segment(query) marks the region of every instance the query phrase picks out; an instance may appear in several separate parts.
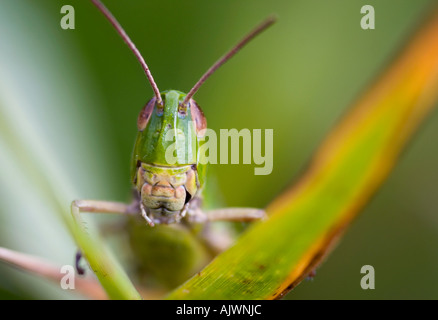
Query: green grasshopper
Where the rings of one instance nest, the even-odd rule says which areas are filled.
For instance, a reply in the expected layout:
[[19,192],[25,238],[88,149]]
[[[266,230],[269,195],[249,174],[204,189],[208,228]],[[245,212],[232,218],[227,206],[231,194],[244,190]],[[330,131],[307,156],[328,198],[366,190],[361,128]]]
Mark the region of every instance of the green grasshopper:
[[[134,186],[134,200],[129,204],[116,202],[89,200],[76,200],[72,202],[71,210],[74,218],[80,221],[80,212],[116,213],[131,216],[143,217],[149,226],[176,224],[192,230],[196,230],[195,226],[214,221],[251,221],[265,218],[265,211],[254,208],[231,208],[212,210],[206,212],[201,209],[201,194],[205,184],[206,164],[201,163],[199,149],[207,124],[206,119],[200,107],[192,98],[206,79],[235,54],[247,43],[257,35],[274,23],[275,18],[269,18],[255,28],[227,53],[223,56],[207,71],[187,94],[174,90],[160,92],[145,61],[136,47],[118,22],[105,6],[98,0],[91,0],[94,5],[103,13],[138,59],[154,91],[154,97],[148,101],[140,113],[137,122],[138,131],[131,163],[131,180]],[[220,247],[206,232],[201,232],[204,242],[211,248]],[[157,240],[147,242],[144,236],[137,247],[143,248],[150,245],[158,251],[162,250],[157,248]],[[170,164],[165,155],[173,143],[176,162]],[[184,143],[180,143],[177,129],[185,135]],[[80,257],[78,253],[76,263],[78,272],[83,273],[78,264]],[[146,259],[153,260],[150,250]],[[171,141],[165,138],[170,135],[174,137]],[[174,250],[173,255],[180,254]],[[182,247],[179,243],[176,247]]]

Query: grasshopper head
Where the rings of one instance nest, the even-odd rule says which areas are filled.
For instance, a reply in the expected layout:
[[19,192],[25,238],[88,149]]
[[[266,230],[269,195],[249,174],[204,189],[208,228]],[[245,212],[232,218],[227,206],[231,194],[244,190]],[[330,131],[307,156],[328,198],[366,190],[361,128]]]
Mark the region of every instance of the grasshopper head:
[[201,110],[192,98],[186,105],[182,104],[186,94],[173,90],[162,92],[162,105],[158,104],[155,97],[150,100],[140,112],[137,123],[139,131],[134,149],[133,160],[133,164],[136,168],[138,160],[139,162],[163,166],[171,166],[192,165],[197,163],[198,141],[202,133],[202,129],[206,129],[206,120]]
[[206,120],[201,110],[194,100],[190,99],[186,105],[182,104],[187,94],[173,90],[161,92],[162,104],[158,103],[155,97],[150,100],[140,112],[137,123],[139,131],[135,145],[131,167],[131,173],[133,181],[141,197],[141,201],[150,215],[164,223],[176,221],[187,203],[193,198],[200,186],[197,172],[199,143],[206,125]]
[[127,34],[116,19],[99,0],[92,0],[93,4],[103,13],[138,59],[154,92],[154,96],[141,111],[137,123],[139,131],[135,145],[131,165],[131,177],[141,196],[144,207],[152,210],[159,204],[157,208],[161,212],[174,214],[181,211],[191,198],[186,194],[195,195],[189,191],[193,184],[175,185],[170,181],[173,177],[166,177],[170,172],[161,174],[158,182],[147,181],[147,172],[152,169],[146,167],[167,169],[178,168],[192,168],[192,171],[187,170],[186,179],[193,170],[196,175],[195,182],[196,186],[195,191],[199,190],[203,183],[203,178],[205,174],[205,164],[199,161],[199,147],[200,139],[205,132],[206,126],[206,120],[200,108],[192,98],[202,85],[216,70],[233,56],[245,45],[258,34],[267,28],[275,22],[275,17],[268,18],[249,33],[236,45],[209,68],[187,94],[174,90],[160,91],[143,57]]

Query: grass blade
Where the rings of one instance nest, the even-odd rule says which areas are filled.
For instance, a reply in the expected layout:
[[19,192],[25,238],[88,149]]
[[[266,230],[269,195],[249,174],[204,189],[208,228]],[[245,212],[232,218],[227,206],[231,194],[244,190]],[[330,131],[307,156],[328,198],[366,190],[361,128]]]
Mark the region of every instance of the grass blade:
[[419,31],[392,64],[355,104],[328,136],[317,151],[308,169],[298,182],[272,202],[267,209],[270,218],[266,221],[255,224],[240,238],[234,246],[219,256],[201,272],[170,294],[168,299],[273,299],[281,297],[300,282],[311,270],[317,266],[330,251],[345,229],[380,186],[393,168],[401,152],[421,122],[436,103],[438,96],[438,11]]

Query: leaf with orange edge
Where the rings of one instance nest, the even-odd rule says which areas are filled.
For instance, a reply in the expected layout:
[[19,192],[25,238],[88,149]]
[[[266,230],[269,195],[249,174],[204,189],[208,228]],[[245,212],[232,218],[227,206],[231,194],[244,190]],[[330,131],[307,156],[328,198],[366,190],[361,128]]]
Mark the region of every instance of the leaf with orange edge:
[[299,283],[311,271],[316,267],[331,250],[346,228],[384,181],[394,166],[403,148],[421,122],[436,103],[438,96],[438,11],[416,34],[394,62],[357,102],[328,136],[317,151],[308,169],[298,182],[272,202],[267,208],[269,219],[255,224],[243,234],[233,247],[221,254],[203,270],[170,294],[168,299],[273,299],[280,298]]

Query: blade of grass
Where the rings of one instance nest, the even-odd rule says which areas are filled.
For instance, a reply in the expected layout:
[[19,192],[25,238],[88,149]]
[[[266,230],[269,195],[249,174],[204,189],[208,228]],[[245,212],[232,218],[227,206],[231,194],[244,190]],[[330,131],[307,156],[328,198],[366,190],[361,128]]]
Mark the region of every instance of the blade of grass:
[[168,299],[278,299],[298,284],[312,269],[316,267],[331,250],[352,220],[370,199],[389,174],[402,150],[421,122],[436,103],[438,96],[438,10],[429,22],[424,25],[394,62],[355,104],[328,136],[317,151],[308,169],[298,182],[272,202],[267,209],[270,219],[255,224],[241,237],[233,247],[220,255],[202,271],[170,294]]
[[[1,128],[0,132],[8,149],[6,152],[17,161],[27,177],[32,177],[38,186],[37,190],[46,201],[47,205],[51,207],[54,211],[59,213],[61,219],[69,230],[110,298],[115,299],[137,299],[141,298],[124,271],[98,236],[86,230],[83,226],[76,223],[69,212],[71,200],[66,198],[62,191],[69,188],[67,181],[58,166],[52,152],[38,136],[31,123],[26,121],[26,117],[22,113],[19,104],[9,104],[7,109],[0,103],[0,117]],[[9,124],[14,123],[14,119],[19,119],[25,130],[21,130]],[[27,161],[29,153],[33,155],[33,160],[31,166]]]

